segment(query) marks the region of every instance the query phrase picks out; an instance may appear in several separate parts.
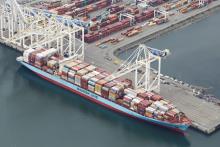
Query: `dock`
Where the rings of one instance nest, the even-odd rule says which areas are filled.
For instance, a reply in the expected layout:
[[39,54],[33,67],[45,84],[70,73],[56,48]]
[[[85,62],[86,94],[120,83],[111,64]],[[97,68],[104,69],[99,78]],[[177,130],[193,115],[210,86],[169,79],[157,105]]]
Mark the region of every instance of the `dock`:
[[[180,28],[186,25],[190,24],[203,18],[214,11],[220,9],[220,0],[216,0],[218,1],[213,1],[208,7],[204,7],[187,13],[187,14],[175,16],[170,19],[168,23],[148,28],[142,30],[144,31],[137,35],[122,41],[114,45],[108,46],[104,49],[102,49],[96,46],[97,43],[85,44],[85,61],[94,64],[107,70],[111,73],[117,69],[118,65],[112,63],[116,60],[122,62],[118,57],[118,55],[129,49],[136,47],[137,45],[158,37],[159,36],[172,30]],[[161,84],[161,89],[160,94],[177,106],[181,110],[192,120],[192,128],[200,131],[206,134],[210,134],[216,131],[220,126],[220,107],[217,103],[209,102],[196,96],[195,95],[194,90],[192,86],[186,83],[175,80],[168,76],[164,75],[161,77],[164,81]],[[13,44],[4,40],[0,38],[0,43],[22,52],[26,49],[16,44]],[[110,37],[114,37],[118,36],[122,32],[118,32],[111,35]],[[111,58],[111,60],[107,60],[106,57]]]

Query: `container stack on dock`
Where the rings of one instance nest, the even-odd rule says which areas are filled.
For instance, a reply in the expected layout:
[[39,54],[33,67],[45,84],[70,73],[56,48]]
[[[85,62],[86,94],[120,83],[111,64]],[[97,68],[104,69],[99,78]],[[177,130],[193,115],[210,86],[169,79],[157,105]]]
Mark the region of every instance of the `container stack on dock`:
[[[169,17],[178,13],[186,13],[195,9],[197,9],[205,6],[212,2],[212,0],[205,0],[203,4],[199,3],[199,0],[195,0],[191,1],[185,0],[170,1],[166,0],[143,0],[136,3],[129,4],[124,1],[118,0],[112,4],[112,0],[73,0],[66,4],[62,5],[62,3],[60,0],[56,0],[51,2],[39,2],[32,6],[42,9],[46,9],[53,13],[64,16],[71,19],[75,19],[80,22],[84,22],[90,25],[83,25],[89,33],[85,35],[85,42],[90,43],[94,42],[118,32],[126,28],[146,22],[149,27],[162,24],[168,22]],[[166,14],[170,16],[165,18],[161,12],[159,17],[155,18],[154,11],[158,10],[164,10],[171,13]],[[126,13],[130,15],[128,16],[132,16],[135,20],[131,20],[131,18],[126,17],[125,20],[120,18],[120,14],[124,14]],[[106,13],[106,16],[102,15]],[[100,12],[94,12],[96,11],[101,11]],[[133,34],[138,34],[137,32]]]

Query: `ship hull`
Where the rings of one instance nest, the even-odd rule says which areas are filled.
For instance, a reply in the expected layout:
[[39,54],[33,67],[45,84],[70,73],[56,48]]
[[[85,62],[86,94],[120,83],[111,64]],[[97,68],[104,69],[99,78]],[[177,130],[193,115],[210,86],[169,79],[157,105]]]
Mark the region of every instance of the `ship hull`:
[[50,82],[63,88],[79,95],[93,102],[101,105],[107,108],[123,114],[133,118],[137,119],[156,125],[174,130],[179,132],[183,132],[186,131],[189,126],[190,125],[184,124],[178,124],[166,122],[158,120],[151,118],[146,117],[137,113],[111,101],[100,96],[94,93],[84,89],[65,80],[64,80],[58,76],[52,75],[48,73],[27,63],[22,61],[19,61],[21,64],[42,78]]

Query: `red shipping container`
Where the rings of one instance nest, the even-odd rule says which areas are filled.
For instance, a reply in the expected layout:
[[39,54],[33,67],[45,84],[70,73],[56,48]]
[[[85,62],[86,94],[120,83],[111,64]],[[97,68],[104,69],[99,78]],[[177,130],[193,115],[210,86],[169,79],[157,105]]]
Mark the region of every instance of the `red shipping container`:
[[154,101],[158,101],[163,99],[162,96],[158,95],[154,94],[156,95],[154,95],[150,98]]

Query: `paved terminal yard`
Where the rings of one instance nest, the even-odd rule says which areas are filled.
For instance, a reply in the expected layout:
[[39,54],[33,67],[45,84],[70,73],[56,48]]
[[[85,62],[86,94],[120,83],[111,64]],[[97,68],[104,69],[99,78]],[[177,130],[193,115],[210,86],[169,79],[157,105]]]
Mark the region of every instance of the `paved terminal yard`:
[[[115,61],[121,62],[117,57],[118,54],[123,52],[124,50],[129,49],[143,42],[145,42],[171,30],[176,29],[192,22],[203,17],[207,14],[220,6],[220,1],[218,0],[210,4],[209,6],[194,10],[183,15],[177,15],[170,18],[168,22],[161,25],[157,25],[149,28],[146,26],[144,26],[143,32],[135,36],[126,39],[114,45],[110,45],[103,49],[96,46],[96,43],[86,44],[85,49],[85,60],[90,63],[94,64],[107,70],[111,72],[115,71],[118,66]],[[215,131],[220,125],[220,106],[215,103],[206,101],[206,100],[196,97],[194,92],[191,86],[187,84],[184,84],[167,76],[162,76],[161,91],[160,91],[163,96],[171,101],[180,109],[191,119],[193,123],[192,127],[205,133],[209,134]],[[12,44],[1,39],[0,40],[1,43],[21,51],[25,50],[23,48]],[[115,33],[109,37],[117,37],[121,35],[121,32]],[[101,40],[105,40],[106,38]]]

